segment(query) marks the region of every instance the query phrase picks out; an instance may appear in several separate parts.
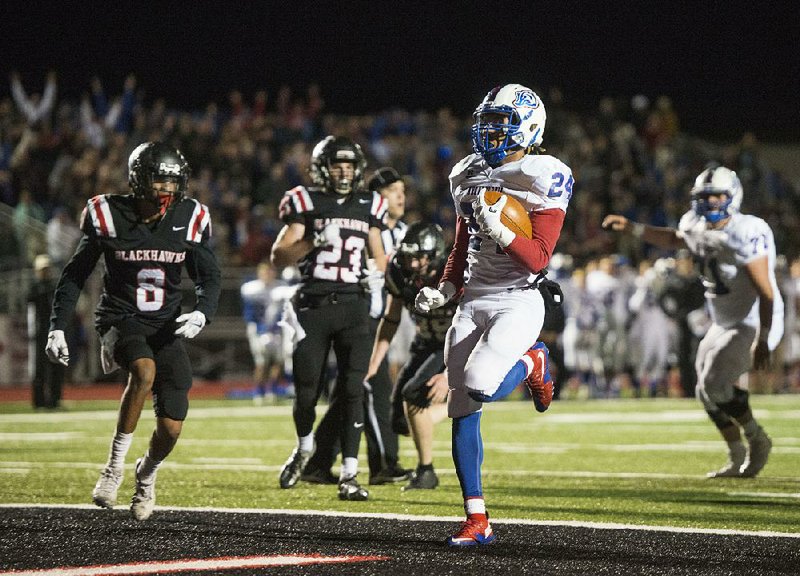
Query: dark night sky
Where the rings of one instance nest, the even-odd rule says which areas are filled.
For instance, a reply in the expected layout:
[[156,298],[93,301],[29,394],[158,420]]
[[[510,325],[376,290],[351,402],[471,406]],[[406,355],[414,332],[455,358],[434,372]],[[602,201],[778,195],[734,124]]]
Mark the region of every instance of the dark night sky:
[[272,93],[284,82],[301,91],[311,81],[320,82],[329,110],[352,113],[373,111],[396,105],[412,109],[448,106],[460,113],[470,113],[491,86],[515,81],[538,89],[546,99],[548,87],[561,86],[568,104],[581,110],[595,107],[601,96],[629,97],[640,92],[653,99],[660,94],[671,95],[685,131],[719,140],[736,139],[745,130],[752,130],[764,141],[800,141],[800,59],[796,39],[800,10],[796,2],[777,2],[769,9],[738,2],[630,2],[528,1],[490,5],[484,2],[419,3],[349,2],[147,2],[97,2],[51,3],[17,2],[5,8],[0,24],[2,59],[0,94],[8,94],[8,72],[18,69],[27,88],[40,88],[47,67],[59,70],[62,94],[76,95],[86,88],[90,75],[100,74],[110,94],[118,92],[126,72],[135,71],[149,98],[163,96],[171,106],[198,106],[209,100],[222,101],[229,88],[238,87],[248,96],[261,86]]

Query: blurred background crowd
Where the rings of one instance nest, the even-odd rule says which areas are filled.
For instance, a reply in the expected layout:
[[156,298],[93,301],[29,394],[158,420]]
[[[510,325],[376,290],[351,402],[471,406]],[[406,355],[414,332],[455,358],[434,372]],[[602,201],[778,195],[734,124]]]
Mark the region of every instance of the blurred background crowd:
[[[0,271],[5,271],[0,312],[14,314],[18,295],[10,283],[26,277],[37,255],[47,254],[56,272],[67,262],[80,235],[76,225],[87,199],[95,195],[127,192],[127,157],[136,145],[147,140],[163,140],[181,149],[192,167],[190,194],[210,207],[214,220],[214,248],[237,288],[267,256],[281,224],[276,215],[282,193],[299,184],[307,184],[311,147],[327,134],[346,135],[362,145],[371,169],[390,165],[403,175],[407,186],[405,222],[424,220],[440,224],[452,240],[454,217],[447,178],[453,164],[471,151],[469,136],[472,117],[455,115],[451,110],[407,110],[397,107],[366,115],[340,115],[327,109],[322,88],[313,83],[299,93],[286,86],[269,86],[249,94],[232,89],[225,100],[194,109],[147,97],[133,74],[120,86],[106,85],[100,77],[90,79],[80,100],[59,97],[59,77],[54,70],[44,78],[23,80],[14,73],[0,94]],[[563,284],[566,296],[565,317],[556,321],[549,338],[559,346],[561,396],[688,395],[692,388],[691,351],[706,326],[700,279],[686,254],[667,253],[608,233],[599,226],[605,213],[618,213],[641,222],[674,226],[689,207],[689,186],[708,161],[715,160],[736,171],[745,187],[743,211],[763,217],[774,230],[780,255],[780,281],[787,303],[787,329],[776,370],[757,385],[772,391],[800,391],[800,341],[796,309],[800,270],[800,221],[800,188],[788,175],[769,167],[754,134],[744,133],[738,141],[720,145],[682,133],[679,114],[667,96],[601,99],[592,113],[577,113],[558,87],[536,87],[548,110],[544,147],[571,167],[577,182],[550,274]],[[235,289],[221,312],[241,316]],[[478,103],[481,95],[462,95]],[[84,323],[91,329],[90,310]]]

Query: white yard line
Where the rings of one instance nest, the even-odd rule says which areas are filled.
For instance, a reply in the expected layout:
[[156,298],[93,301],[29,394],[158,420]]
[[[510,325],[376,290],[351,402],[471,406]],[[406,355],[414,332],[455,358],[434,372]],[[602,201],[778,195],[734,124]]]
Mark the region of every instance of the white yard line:
[[[485,475],[521,477],[587,478],[648,479],[667,479],[690,480],[705,479],[705,474],[699,475],[640,472],[620,472],[541,470],[504,469],[482,468]],[[219,460],[211,462],[205,460],[188,463],[165,461],[161,469],[205,471],[228,471],[266,473],[278,473],[283,466],[243,462],[239,459]],[[0,473],[20,473],[50,468],[100,470],[104,464],[97,462],[40,462],[9,461],[0,463]],[[455,468],[436,468],[437,474],[456,475]],[[771,477],[772,480],[797,480],[792,477]],[[131,470],[135,464],[127,463],[126,469]],[[367,474],[366,468],[362,467],[361,472]],[[754,495],[761,494],[754,491]]]
[[[567,412],[570,407],[568,403],[563,405],[565,412],[551,411],[543,415],[536,415],[536,422],[543,424],[601,423],[621,424],[630,423],[651,424],[697,422],[706,422],[708,417],[700,408],[683,410],[604,412],[589,412],[583,413]],[[48,423],[87,421],[116,420],[117,410],[39,413],[0,414],[0,424],[27,423]],[[279,406],[242,406],[195,408],[190,408],[190,419],[213,418],[258,418],[291,416],[292,405]],[[800,410],[785,410],[757,409],[753,411],[757,418],[785,419],[792,420],[800,419]],[[486,412],[520,411],[521,402],[500,402],[492,405]],[[324,409],[325,405],[321,404],[319,409]]]

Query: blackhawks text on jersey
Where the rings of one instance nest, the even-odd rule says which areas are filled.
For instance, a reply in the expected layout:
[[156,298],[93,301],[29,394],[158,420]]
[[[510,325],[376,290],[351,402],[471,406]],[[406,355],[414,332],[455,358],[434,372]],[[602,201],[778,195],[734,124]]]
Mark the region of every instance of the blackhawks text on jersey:
[[109,327],[125,317],[134,317],[146,325],[157,326],[178,317],[183,294],[180,288],[182,270],[184,266],[194,283],[197,300],[195,309],[201,311],[210,323],[216,310],[220,287],[220,271],[215,258],[208,245],[211,234],[211,222],[208,208],[192,198],[184,198],[170,208],[160,220],[154,223],[145,223],[140,219],[134,195],[98,195],[89,200],[81,218],[82,238],[72,258],[65,268],[56,293],[51,320],[51,330],[63,330],[74,307],[84,283],[93,270],[99,258],[103,255],[105,264],[104,289],[96,310],[96,325]]

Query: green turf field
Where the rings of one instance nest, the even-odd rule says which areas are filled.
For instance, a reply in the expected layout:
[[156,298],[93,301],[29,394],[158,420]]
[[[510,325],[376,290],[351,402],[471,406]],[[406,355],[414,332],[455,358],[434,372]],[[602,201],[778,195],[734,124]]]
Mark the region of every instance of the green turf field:
[[[484,411],[482,428],[485,446],[484,490],[490,513],[497,519],[566,520],[704,528],[800,532],[800,465],[799,396],[754,396],[755,414],[775,441],[768,466],[757,479],[707,480],[704,473],[725,463],[725,446],[695,400],[640,400],[555,402],[546,414],[537,414],[529,403],[518,401],[493,404]],[[339,502],[335,487],[300,484],[293,490],[280,490],[277,485],[278,470],[295,443],[289,405],[255,407],[248,401],[199,401],[194,401],[178,447],[159,472],[158,505],[167,506],[341,510],[448,516],[461,515],[461,498],[450,455],[450,421],[438,425],[434,461],[442,483],[437,490],[402,493],[399,486],[372,486],[368,503]],[[71,402],[63,412],[32,412],[25,403],[0,405],[0,503],[91,503],[90,494],[106,457],[116,415],[116,402]],[[120,500],[125,503],[133,491],[132,464],[144,452],[153,423],[149,414],[142,420],[132,448]],[[401,439],[402,463],[410,468],[417,462],[410,439]]]

